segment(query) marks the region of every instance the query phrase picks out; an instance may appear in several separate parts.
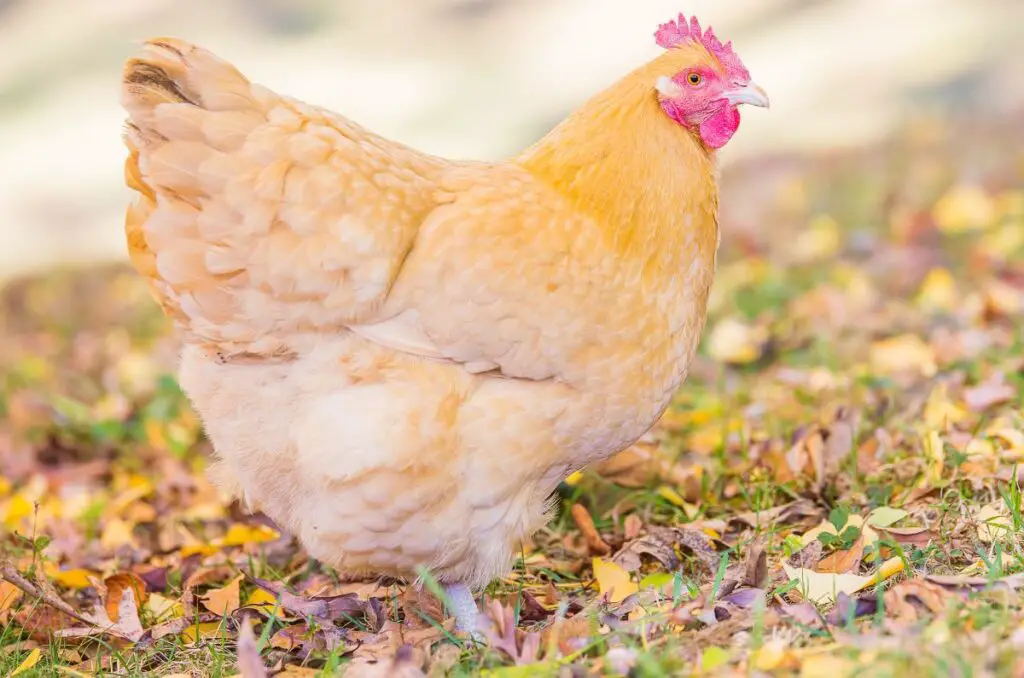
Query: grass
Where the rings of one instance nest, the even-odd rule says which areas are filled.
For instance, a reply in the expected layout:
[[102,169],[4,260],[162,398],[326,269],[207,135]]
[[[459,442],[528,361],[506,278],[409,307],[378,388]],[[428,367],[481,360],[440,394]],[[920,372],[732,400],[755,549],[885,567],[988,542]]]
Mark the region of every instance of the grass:
[[[7,285],[0,314],[0,559],[79,614],[117,607],[118,582],[139,580],[138,632],[151,633],[173,619],[208,616],[157,639],[124,640],[98,627],[86,638],[57,638],[60,630],[83,626],[9,584],[0,583],[0,675],[9,675],[39,654],[22,676],[160,675],[231,676],[239,672],[237,642],[245,617],[254,620],[261,663],[291,675],[333,675],[341,670],[463,676],[635,675],[1024,676],[1024,507],[1019,464],[1024,455],[1024,158],[1007,142],[1021,130],[994,125],[978,129],[970,159],[951,141],[892,143],[842,158],[815,159],[726,173],[723,250],[704,342],[687,382],[648,440],[560,485],[552,520],[527,543],[509,575],[486,589],[488,630],[481,645],[450,632],[428,572],[423,593],[393,583],[374,591],[340,581],[290,541],[222,499],[203,477],[209,445],[173,378],[175,341],[136,275],[122,268],[60,271]],[[290,587],[299,606],[353,594],[344,614],[298,613],[262,590],[255,578]],[[807,576],[865,581],[863,589],[808,605]],[[750,227],[728,210],[750,195],[763,219]],[[895,521],[890,525],[868,524],[880,507]],[[621,601],[613,594],[622,585],[640,589]]]

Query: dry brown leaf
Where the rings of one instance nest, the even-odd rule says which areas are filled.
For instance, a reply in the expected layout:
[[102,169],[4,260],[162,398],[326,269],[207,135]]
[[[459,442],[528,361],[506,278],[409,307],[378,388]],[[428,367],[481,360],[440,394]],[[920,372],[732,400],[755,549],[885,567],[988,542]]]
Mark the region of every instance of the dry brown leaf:
[[422,628],[432,626],[441,622],[446,618],[444,603],[426,587],[413,585],[408,587],[399,595],[398,600],[403,612],[403,626],[410,628]]
[[243,577],[238,575],[222,588],[209,590],[203,595],[202,604],[206,609],[215,614],[225,617],[230,615],[240,607],[240,583]]
[[932,616],[941,614],[945,609],[949,599],[950,593],[938,585],[922,579],[914,579],[898,583],[884,594],[885,609],[890,618],[906,623],[914,623],[920,620],[922,616],[922,612]]
[[883,536],[903,546],[916,546],[922,548],[931,543],[939,541],[939,534],[926,527],[908,527],[902,528],[888,527],[886,528],[876,528],[879,533]]
[[828,556],[820,560],[814,569],[818,572],[825,573],[833,573],[838,574],[850,572],[856,569],[863,557],[865,547],[863,534],[854,544],[850,549],[835,551]]
[[611,547],[605,542],[597,531],[595,524],[589,512],[586,507],[579,503],[574,503],[571,509],[571,514],[577,526],[585,540],[590,554],[595,555],[606,555],[611,552]]
[[769,581],[769,573],[766,550],[762,541],[759,540],[750,546],[747,555],[743,583],[750,587],[757,589],[766,589]]
[[641,556],[646,555],[654,558],[670,571],[679,567],[679,558],[676,552],[676,546],[684,547],[693,553],[707,569],[713,572],[718,567],[719,557],[708,534],[693,529],[658,527],[651,527],[647,534],[627,543],[613,556],[612,560],[626,570],[632,572],[640,569],[642,562]]
[[639,535],[643,528],[643,521],[637,514],[628,514],[624,520],[623,530],[624,534],[624,539],[627,541],[634,539]]
[[636,488],[645,487],[656,479],[658,464],[658,444],[653,442],[638,442],[628,448],[593,466],[593,471],[603,478],[624,487]]
[[143,606],[148,598],[148,594],[144,583],[138,575],[130,572],[120,572],[106,578],[103,583],[106,589],[105,606],[107,614],[112,621],[117,622],[119,618],[119,607],[123,591],[127,588],[131,588],[138,607]]
[[503,606],[500,602],[491,599],[485,607],[485,613],[480,625],[481,631],[487,641],[488,645],[507,654],[518,666],[536,662],[539,656],[541,645],[541,639],[539,634],[535,632],[525,632],[516,628],[515,619],[515,612],[513,608]]
[[353,594],[347,594],[335,596],[322,596],[310,597],[297,595],[287,590],[283,584],[253,578],[252,582],[262,589],[275,595],[282,609],[300,617],[311,617],[324,621],[347,620],[357,617],[362,617],[372,630],[380,629],[387,616],[379,599],[361,600]]

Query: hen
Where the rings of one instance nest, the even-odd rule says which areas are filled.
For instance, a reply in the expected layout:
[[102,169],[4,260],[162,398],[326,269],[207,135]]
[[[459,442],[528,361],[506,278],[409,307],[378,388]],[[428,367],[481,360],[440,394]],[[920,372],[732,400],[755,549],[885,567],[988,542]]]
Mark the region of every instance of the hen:
[[343,117],[260,88],[214,54],[176,39],[154,39],[124,68],[122,96],[128,117],[126,182],[140,194],[127,211],[126,232],[131,261],[183,335],[180,383],[201,416],[220,461],[213,472],[236,495],[298,537],[311,555],[348,574],[413,578],[425,568],[449,589],[460,630],[474,628],[473,591],[507,571],[518,543],[543,521],[550,494],[565,475],[631,445],[653,425],[684,378],[703,328],[718,241],[715,153],[738,129],[740,104],[769,104],[729,45],[682,16],[656,31],[662,54],[599,94],[536,144],[510,160],[493,164],[444,160],[382,138]]

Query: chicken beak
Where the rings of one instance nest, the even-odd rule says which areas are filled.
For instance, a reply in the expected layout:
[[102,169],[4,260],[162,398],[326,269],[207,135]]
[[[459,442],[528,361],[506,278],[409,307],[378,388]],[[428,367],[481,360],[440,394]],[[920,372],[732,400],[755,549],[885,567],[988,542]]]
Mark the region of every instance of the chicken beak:
[[769,108],[770,104],[768,96],[762,88],[752,82],[740,87],[726,92],[724,97],[731,105],[748,104],[765,108]]

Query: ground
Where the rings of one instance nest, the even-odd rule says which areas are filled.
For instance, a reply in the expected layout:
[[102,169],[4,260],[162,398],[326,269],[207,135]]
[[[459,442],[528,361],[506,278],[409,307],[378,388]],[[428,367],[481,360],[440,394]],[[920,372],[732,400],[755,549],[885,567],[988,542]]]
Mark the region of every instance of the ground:
[[566,479],[553,520],[525,546],[512,574],[487,589],[478,643],[452,632],[427,572],[421,590],[390,583],[340,582],[261,516],[250,516],[218,495],[202,474],[209,447],[173,376],[175,341],[137,277],[122,267],[59,272],[9,284],[2,295],[0,396],[0,674],[27,676],[156,675],[402,675],[806,675],[1024,676],[1024,468],[1024,262],[1024,159],[1020,125],[974,126],[969,145],[951,135],[957,123],[920,119],[883,146],[833,157],[789,158],[746,165],[725,175],[723,252],[701,356],[671,409],[646,439],[609,462]]

